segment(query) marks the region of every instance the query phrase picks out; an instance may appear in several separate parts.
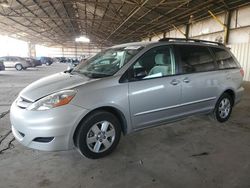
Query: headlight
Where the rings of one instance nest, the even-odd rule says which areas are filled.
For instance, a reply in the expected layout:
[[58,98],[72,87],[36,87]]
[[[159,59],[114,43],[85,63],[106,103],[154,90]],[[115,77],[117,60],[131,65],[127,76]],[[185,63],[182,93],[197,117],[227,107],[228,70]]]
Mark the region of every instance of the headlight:
[[27,107],[27,110],[31,110],[35,111],[36,109],[37,111],[48,110],[57,107],[65,105],[69,103],[74,97],[76,93],[76,91],[74,90],[64,90],[66,91],[61,91],[47,96],[43,98],[42,98],[34,103]]

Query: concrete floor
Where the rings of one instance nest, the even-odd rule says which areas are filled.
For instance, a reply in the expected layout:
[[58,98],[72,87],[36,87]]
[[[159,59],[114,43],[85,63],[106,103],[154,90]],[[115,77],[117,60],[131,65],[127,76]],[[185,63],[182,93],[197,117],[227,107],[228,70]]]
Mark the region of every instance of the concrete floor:
[[123,137],[115,152],[111,155],[105,158],[98,160],[90,160],[80,156],[75,150],[59,152],[46,152],[38,151],[26,148],[15,141],[10,131],[10,125],[8,111],[10,105],[21,89],[33,81],[41,77],[67,69],[65,64],[54,64],[50,67],[41,67],[19,72],[12,70],[8,70],[4,72],[0,72],[0,137],[0,188],[15,187],[21,188],[34,187],[45,187],[66,188],[71,187],[75,188],[84,187],[123,187],[134,188],[139,187],[152,188],[150,187],[178,188],[182,187],[189,188],[201,187],[226,188],[250,188],[250,84],[244,83],[246,91],[242,102],[234,108],[231,119],[226,124],[219,124],[205,116],[193,117],[174,123],[165,126],[149,129]]

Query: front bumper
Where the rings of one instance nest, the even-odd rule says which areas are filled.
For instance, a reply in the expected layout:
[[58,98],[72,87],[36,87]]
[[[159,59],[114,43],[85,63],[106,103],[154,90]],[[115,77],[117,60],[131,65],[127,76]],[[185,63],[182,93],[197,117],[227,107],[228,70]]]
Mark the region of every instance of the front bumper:
[[[74,131],[77,126],[81,120],[88,112],[86,109],[76,106],[70,104],[52,109],[45,111],[30,111],[21,108],[16,105],[16,102],[14,102],[11,107],[10,114],[10,118],[12,126],[12,131],[14,136],[21,144],[30,148],[41,150],[49,151],[64,150],[72,149],[74,146],[73,141],[73,137]],[[47,139],[47,142],[45,142],[47,137],[52,139]],[[43,138],[43,142],[41,142],[41,138]]]

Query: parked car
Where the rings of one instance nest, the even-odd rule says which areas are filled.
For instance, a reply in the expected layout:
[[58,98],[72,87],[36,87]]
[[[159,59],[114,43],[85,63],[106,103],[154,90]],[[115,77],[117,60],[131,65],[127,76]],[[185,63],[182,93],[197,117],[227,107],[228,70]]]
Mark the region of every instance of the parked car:
[[64,57],[61,57],[59,61],[61,63],[66,63],[67,61],[68,60]]
[[41,61],[33,58],[28,57],[30,58],[25,58],[26,61],[31,64],[32,67],[41,66],[42,65]]
[[3,62],[5,67],[8,68],[14,68],[19,71],[27,69],[29,67],[31,67],[31,64],[29,63],[24,59],[20,57],[14,56],[4,56],[6,57],[1,57],[0,60],[1,61]]
[[41,63],[46,65],[49,66],[53,63],[53,59],[49,57],[38,57],[37,60],[40,60]]
[[0,71],[6,70],[5,69],[5,67],[2,61],[0,61]]
[[53,57],[52,59],[54,63],[59,63],[60,61],[60,57]]
[[91,58],[71,71],[67,71],[49,76],[33,83],[20,92],[18,98],[12,103],[10,114],[13,134],[18,141],[24,145],[31,148],[50,151],[70,149],[76,147],[79,152],[89,158],[101,158],[111,153],[118,144],[121,134],[127,134],[147,128],[164,124],[197,114],[208,114],[213,117],[219,122],[224,122],[228,120],[233,108],[240,100],[243,94],[242,82],[244,73],[236,59],[227,47],[219,43],[197,40],[163,39],[158,42],[148,42],[132,43],[115,46],[101,52]]
[[77,66],[80,62],[78,59],[72,58],[73,59],[69,59],[67,63],[68,63],[68,70],[69,70]]

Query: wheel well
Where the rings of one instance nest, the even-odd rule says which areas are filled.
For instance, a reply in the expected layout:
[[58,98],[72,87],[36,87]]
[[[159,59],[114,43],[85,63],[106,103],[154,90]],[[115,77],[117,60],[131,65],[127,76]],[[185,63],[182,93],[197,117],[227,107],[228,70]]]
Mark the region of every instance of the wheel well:
[[233,106],[234,104],[235,98],[235,94],[233,90],[229,89],[224,92],[225,93],[226,93],[230,95],[232,97],[233,101]]
[[127,132],[127,122],[125,117],[123,113],[119,110],[113,107],[112,107],[106,106],[108,107],[103,107],[95,109],[94,111],[99,110],[104,110],[109,112],[115,115],[118,119],[122,127],[121,127],[123,134],[126,134]]
[[82,121],[88,117],[90,115],[95,112],[99,110],[103,110],[111,113],[115,115],[118,119],[121,125],[121,128],[124,135],[127,133],[127,122],[125,117],[121,111],[113,107],[105,106],[107,107],[103,107],[97,108],[91,111],[83,117],[83,118],[80,122],[75,130],[73,137],[74,143],[75,141],[75,137],[78,130]]

